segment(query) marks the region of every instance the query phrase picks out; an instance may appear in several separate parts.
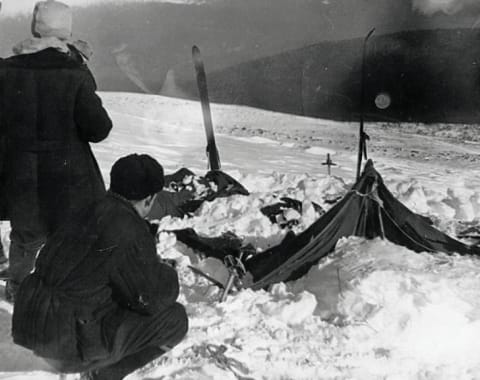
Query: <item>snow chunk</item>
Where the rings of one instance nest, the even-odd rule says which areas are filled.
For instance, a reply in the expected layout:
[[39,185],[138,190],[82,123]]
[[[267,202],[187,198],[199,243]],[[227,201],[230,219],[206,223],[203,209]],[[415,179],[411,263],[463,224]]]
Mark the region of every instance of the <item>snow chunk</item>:
[[272,301],[260,306],[262,312],[269,316],[280,320],[287,324],[292,325],[300,324],[313,314],[317,303],[314,295],[308,292],[304,292],[297,294],[287,293],[285,284],[281,283],[273,286],[272,293],[274,297]]

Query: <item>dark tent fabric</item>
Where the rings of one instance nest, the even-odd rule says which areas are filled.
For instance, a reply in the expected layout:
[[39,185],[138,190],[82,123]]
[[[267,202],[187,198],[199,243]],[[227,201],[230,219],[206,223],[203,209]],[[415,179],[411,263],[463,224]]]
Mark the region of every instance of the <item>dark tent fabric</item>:
[[223,261],[227,255],[232,255],[239,257],[242,250],[242,240],[234,234],[230,232],[227,232],[218,237],[201,237],[191,228],[185,228],[187,229],[173,230],[168,232],[175,233],[177,240],[183,243],[193,249],[202,253],[207,257],[214,257]]
[[[235,257],[242,257],[242,261],[248,260],[251,256],[256,254],[255,248],[250,244],[243,245],[243,239],[237,236],[233,232],[228,231],[219,236],[212,237],[200,236],[193,228],[184,228],[186,229],[171,230],[167,231],[175,234],[177,241],[179,241],[196,251],[202,256],[207,257],[214,257],[223,261],[227,255],[231,255]],[[260,211],[268,217],[272,223],[277,223],[282,228],[288,228],[299,223],[297,219],[293,219],[283,223],[277,219],[286,209],[293,209],[301,213],[302,211],[302,202],[288,197],[282,197],[280,202],[265,206]],[[282,243],[283,244],[289,239],[296,236],[290,229]],[[321,215],[325,212],[322,208],[314,203],[312,207]]]
[[237,181],[229,175],[219,170],[213,170],[208,172],[207,172],[204,178],[209,183],[213,182],[217,186],[216,190],[206,198],[207,202],[220,197],[226,197],[237,194],[244,195],[249,195],[249,192]]
[[452,238],[431,226],[428,219],[411,211],[395,198],[385,186],[381,177],[375,169],[370,159],[365,166],[363,174],[347,195],[317,221],[297,237],[287,239],[279,245],[254,256],[244,262],[245,266],[252,277],[243,284],[246,288],[261,289],[275,283],[295,280],[304,275],[314,264],[334,250],[339,239],[353,235],[372,239],[378,237],[385,238],[396,244],[403,246],[417,252],[437,252],[480,255],[480,247],[466,245]]
[[191,201],[193,197],[193,195],[190,191],[186,190],[182,190],[177,192],[163,190],[158,192],[152,207],[147,217],[150,220],[159,220],[166,216],[176,217],[183,218],[187,213],[181,206]]
[[192,178],[196,175],[187,168],[182,168],[170,175],[165,175],[165,189],[159,192],[152,208],[147,218],[151,220],[159,220],[168,215],[175,217],[182,217],[194,212],[200,207],[203,202],[238,194],[243,195],[249,195],[249,192],[237,181],[227,174],[219,170],[207,172],[204,177],[196,177],[199,184],[205,187],[202,194],[198,196],[195,182]]

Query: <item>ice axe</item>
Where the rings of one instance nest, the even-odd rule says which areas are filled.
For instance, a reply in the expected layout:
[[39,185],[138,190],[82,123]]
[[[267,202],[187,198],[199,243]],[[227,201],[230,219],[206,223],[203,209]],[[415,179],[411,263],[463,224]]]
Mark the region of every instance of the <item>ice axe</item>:
[[220,297],[220,302],[224,302],[226,299],[230,291],[234,284],[236,279],[242,278],[246,274],[246,270],[241,260],[244,252],[240,252],[239,258],[232,255],[225,256],[224,261],[229,273],[229,276],[226,284]]

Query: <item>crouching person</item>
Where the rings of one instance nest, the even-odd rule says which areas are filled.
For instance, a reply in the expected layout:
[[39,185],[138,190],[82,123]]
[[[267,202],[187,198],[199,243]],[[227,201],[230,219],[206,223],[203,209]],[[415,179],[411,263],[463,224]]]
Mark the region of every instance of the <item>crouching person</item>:
[[59,372],[67,373],[84,372],[87,379],[120,379],[154,359],[181,341],[188,329],[188,321],[184,307],[176,301],[179,291],[177,272],[172,267],[162,262],[157,255],[155,241],[144,218],[150,210],[156,194],[163,186],[163,170],[160,164],[147,155],[133,154],[120,159],[112,166],[110,188],[105,196],[59,229],[50,237],[37,258],[35,270],[22,282],[14,305],[12,332],[14,342],[27,348],[44,358]]

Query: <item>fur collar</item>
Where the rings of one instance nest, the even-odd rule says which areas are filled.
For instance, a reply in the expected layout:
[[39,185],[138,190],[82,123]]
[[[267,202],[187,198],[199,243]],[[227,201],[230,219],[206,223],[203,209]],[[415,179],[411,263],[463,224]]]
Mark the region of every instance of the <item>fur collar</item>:
[[15,55],[32,54],[51,48],[66,54],[70,54],[72,49],[78,51],[84,60],[88,60],[92,54],[92,50],[87,42],[80,40],[66,40],[55,37],[43,37],[39,38],[35,37],[31,37],[15,45],[12,50]]

